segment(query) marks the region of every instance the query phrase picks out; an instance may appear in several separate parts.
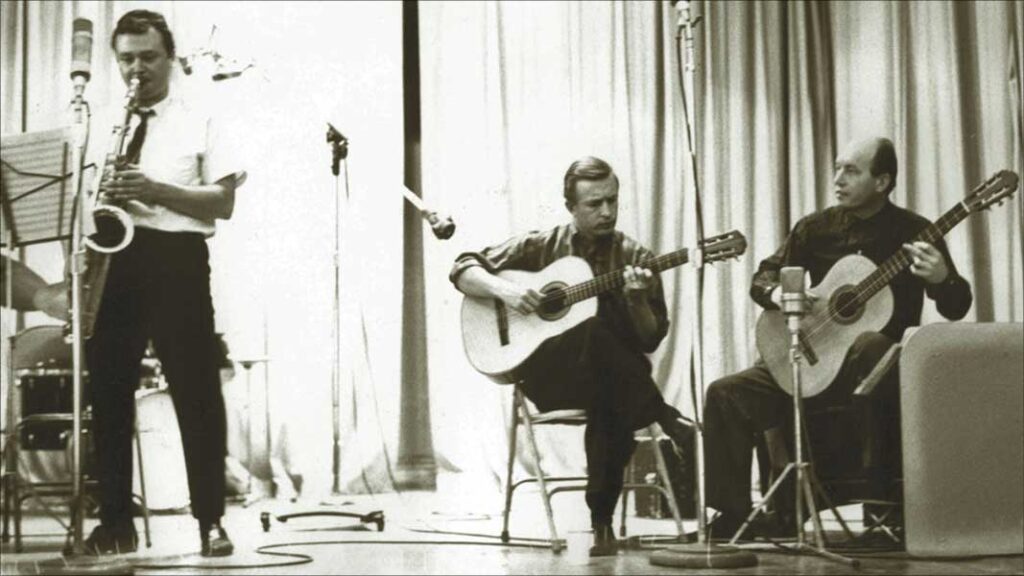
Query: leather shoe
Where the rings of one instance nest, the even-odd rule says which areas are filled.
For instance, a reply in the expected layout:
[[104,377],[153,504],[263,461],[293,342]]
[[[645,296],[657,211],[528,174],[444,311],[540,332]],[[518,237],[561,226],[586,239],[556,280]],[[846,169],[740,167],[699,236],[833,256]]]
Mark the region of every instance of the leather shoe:
[[226,532],[218,522],[207,525],[201,524],[200,528],[201,544],[201,555],[204,557],[217,557],[228,556],[233,553],[233,545]]
[[695,425],[681,418],[674,418],[659,423],[664,433],[672,442],[678,455],[682,455],[693,451],[694,447],[694,443]]
[[618,541],[610,524],[594,525],[594,544],[590,549],[589,555],[592,557],[611,556],[617,555],[618,549]]
[[92,555],[115,554],[124,554],[137,551],[138,536],[133,523],[130,520],[113,524],[101,524],[95,527],[84,543],[86,553]]
[[[745,518],[740,518],[726,513],[722,513],[709,523],[706,527],[706,532],[709,541],[718,543],[729,542],[742,525]],[[751,523],[736,542],[753,542],[756,536],[756,523]],[[686,542],[696,542],[700,539],[697,531],[686,534]]]

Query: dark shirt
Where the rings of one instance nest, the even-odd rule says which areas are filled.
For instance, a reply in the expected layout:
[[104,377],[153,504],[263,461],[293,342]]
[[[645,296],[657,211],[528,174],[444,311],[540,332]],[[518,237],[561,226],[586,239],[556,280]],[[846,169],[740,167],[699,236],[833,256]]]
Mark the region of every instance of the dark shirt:
[[[752,283],[750,294],[757,303],[766,309],[778,309],[769,296],[779,282],[779,270],[786,266],[799,266],[809,270],[813,286],[819,284],[834,264],[845,255],[860,254],[879,265],[900,250],[930,224],[926,218],[887,202],[881,210],[869,218],[861,219],[842,207],[831,207],[808,216],[798,221],[784,244],[771,256],[762,261]],[[931,285],[911,273],[908,266],[890,281],[894,299],[894,313],[882,333],[899,342],[906,327],[919,325],[925,293],[936,302],[937,309],[947,319],[958,320],[964,317],[972,303],[972,291],[969,283],[959,275],[944,242],[940,240],[935,245],[946,260],[949,275],[942,283]]]
[[[652,252],[619,231],[595,241],[589,241],[578,232],[574,224],[570,223],[545,231],[533,231],[510,239],[500,244],[486,248],[479,253],[499,272],[503,270],[539,271],[558,259],[570,255],[581,257],[588,262],[595,276],[621,269],[628,264],[638,265],[655,256]],[[647,299],[657,321],[657,331],[648,341],[644,341],[635,333],[623,290],[612,290],[598,296],[598,316],[606,322],[611,330],[633,349],[647,353],[653,352],[668,332],[669,322],[661,282],[656,273],[647,293]],[[457,257],[448,279],[457,286],[458,277],[467,269],[481,264],[466,252]]]

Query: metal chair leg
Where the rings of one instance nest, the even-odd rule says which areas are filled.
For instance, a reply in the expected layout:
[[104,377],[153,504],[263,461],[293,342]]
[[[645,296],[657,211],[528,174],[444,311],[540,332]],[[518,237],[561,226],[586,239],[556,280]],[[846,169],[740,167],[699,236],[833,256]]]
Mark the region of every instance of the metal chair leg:
[[556,553],[560,552],[563,547],[562,543],[558,538],[557,530],[554,521],[550,497],[541,463],[539,451],[537,447],[531,419],[522,396],[522,392],[517,388],[515,392],[515,399],[523,414],[522,419],[525,427],[529,448],[537,469],[537,479],[547,518],[552,549]]
[[519,412],[518,397],[514,395],[513,400],[511,422],[509,428],[509,445],[506,480],[505,487],[505,505],[503,515],[503,526],[501,536],[502,541],[506,543],[510,542],[509,529],[509,521],[514,489],[512,480],[516,450],[517,438],[517,431],[519,420]]
[[648,426],[648,433],[652,439],[654,447],[655,457],[658,473],[664,486],[666,487],[666,495],[673,518],[677,528],[677,532],[680,537],[685,535],[683,524],[673,488],[670,479],[667,466],[662,452],[658,443],[656,431],[653,426]]

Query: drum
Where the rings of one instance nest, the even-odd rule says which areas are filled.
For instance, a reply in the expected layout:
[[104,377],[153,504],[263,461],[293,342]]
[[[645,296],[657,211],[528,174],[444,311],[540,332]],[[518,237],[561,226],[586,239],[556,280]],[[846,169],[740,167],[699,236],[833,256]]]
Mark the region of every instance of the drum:
[[[71,346],[64,339],[62,326],[38,326],[23,331],[13,337],[12,361],[15,377],[15,398],[13,404],[17,410],[17,422],[27,417],[39,415],[71,414],[73,410],[73,375]],[[52,420],[33,423],[20,429],[21,450],[63,450],[66,446],[70,425],[69,421]],[[82,408],[87,408],[88,374],[83,374]]]
[[133,483],[133,492],[142,494],[139,478],[145,478],[147,508],[157,511],[176,510],[188,506],[190,499],[184,454],[177,417],[169,392],[165,390],[148,389],[139,391],[136,395],[137,431],[141,455],[135,459],[136,467]]

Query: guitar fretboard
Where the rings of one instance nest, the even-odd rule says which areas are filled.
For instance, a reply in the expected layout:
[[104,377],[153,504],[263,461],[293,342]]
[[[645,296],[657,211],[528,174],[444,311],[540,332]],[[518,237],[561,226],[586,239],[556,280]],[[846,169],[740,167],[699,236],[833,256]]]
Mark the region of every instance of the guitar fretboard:
[[[542,298],[542,303],[561,301],[566,305],[574,304],[608,291],[622,287],[624,283],[622,269],[597,276],[590,280],[560,290],[556,290],[548,293]],[[688,249],[684,248],[667,254],[647,259],[641,262],[642,266],[655,272],[659,272],[676,267],[688,262]]]
[[[905,250],[901,249],[888,259],[873,272],[861,281],[855,288],[860,302],[865,302],[890,282],[894,277],[911,264],[912,258]],[[916,237],[913,241],[923,241],[933,245],[970,213],[962,202],[948,211],[934,223],[930,225]]]

